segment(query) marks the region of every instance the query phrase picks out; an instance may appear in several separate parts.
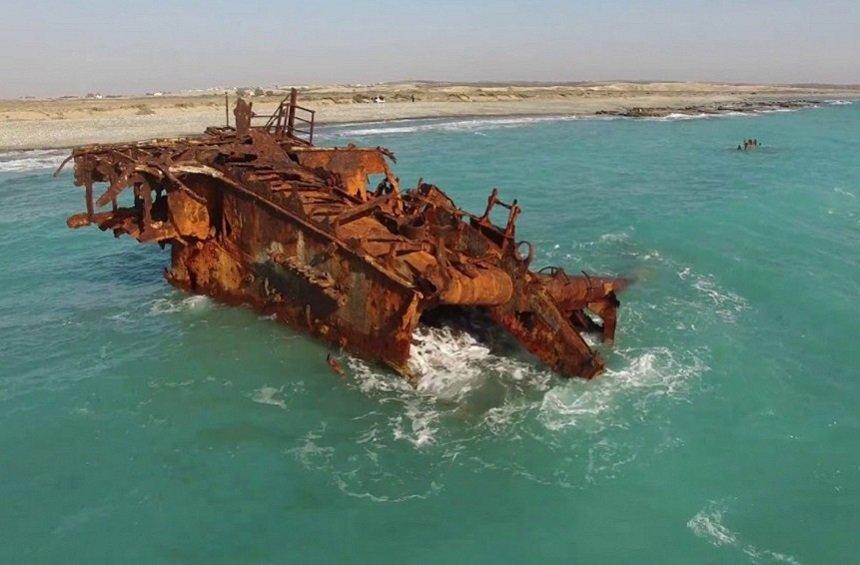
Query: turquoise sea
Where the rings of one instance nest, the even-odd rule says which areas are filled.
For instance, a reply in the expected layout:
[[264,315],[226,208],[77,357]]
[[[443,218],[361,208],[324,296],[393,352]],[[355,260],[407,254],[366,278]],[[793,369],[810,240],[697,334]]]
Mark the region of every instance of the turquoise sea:
[[[538,248],[534,265],[633,276],[637,281],[623,294],[617,344],[606,352],[608,371],[596,381],[560,380],[519,353],[492,351],[466,334],[422,327],[416,336],[415,366],[425,375],[416,391],[385,370],[340,356],[349,374],[341,380],[325,365],[326,347],[254,313],[174,291],[161,277],[170,253],[91,229],[68,231],[64,218],[83,209],[82,192],[67,173],[50,177],[63,152],[46,151],[0,155],[0,563],[286,562],[479,563],[857,563],[860,559],[860,113],[859,103],[759,115],[688,119],[464,119],[365,124],[325,129],[321,143],[383,145],[395,151],[403,186],[414,186],[419,176],[444,188],[465,208],[480,212],[493,185],[524,206],[517,233]],[[735,146],[749,136],[764,144],[757,152],[737,152]]]

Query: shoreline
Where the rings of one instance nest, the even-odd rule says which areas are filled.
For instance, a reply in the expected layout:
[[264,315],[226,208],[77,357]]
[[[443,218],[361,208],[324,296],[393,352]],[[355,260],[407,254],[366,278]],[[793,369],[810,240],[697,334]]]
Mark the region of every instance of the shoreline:
[[[639,119],[656,119],[676,116],[680,119],[726,115],[752,114],[802,109],[834,101],[860,99],[860,88],[796,88],[678,83],[645,85],[612,83],[585,87],[498,88],[501,92],[474,94],[485,89],[474,87],[455,87],[416,89],[422,99],[415,102],[403,98],[401,85],[388,85],[393,101],[380,104],[360,102],[345,89],[337,99],[330,96],[332,88],[320,92],[308,91],[300,94],[300,103],[317,111],[317,127],[401,122],[410,120],[553,117],[562,119],[613,117]],[[202,133],[208,126],[224,125],[224,97],[219,99],[210,96],[193,98],[165,96],[157,99],[126,98],[102,100],[0,101],[0,152],[63,149],[85,144],[131,142],[156,138],[189,136]],[[271,112],[281,98],[254,99],[254,109],[260,114]]]

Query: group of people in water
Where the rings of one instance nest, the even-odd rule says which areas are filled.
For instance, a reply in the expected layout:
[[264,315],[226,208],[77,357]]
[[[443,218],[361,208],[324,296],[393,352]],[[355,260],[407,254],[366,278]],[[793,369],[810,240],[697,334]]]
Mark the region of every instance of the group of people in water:
[[737,150],[741,150],[745,151],[757,148],[760,146],[757,139],[745,139],[742,145],[737,145]]

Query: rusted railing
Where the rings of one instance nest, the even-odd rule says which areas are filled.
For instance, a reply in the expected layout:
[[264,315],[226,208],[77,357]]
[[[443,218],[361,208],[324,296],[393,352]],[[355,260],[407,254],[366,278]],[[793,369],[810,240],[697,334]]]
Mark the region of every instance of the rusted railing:
[[297,90],[292,88],[289,96],[283,99],[271,115],[254,115],[252,119],[258,120],[265,119],[265,123],[259,126],[268,132],[279,136],[286,135],[313,145],[315,111],[301,106],[296,103],[297,97]]

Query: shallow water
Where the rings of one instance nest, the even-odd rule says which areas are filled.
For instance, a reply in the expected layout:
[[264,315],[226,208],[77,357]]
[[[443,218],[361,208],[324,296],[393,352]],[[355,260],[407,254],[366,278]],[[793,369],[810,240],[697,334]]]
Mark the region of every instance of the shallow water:
[[[401,122],[329,128],[322,142],[385,145],[396,152],[403,186],[414,186],[419,176],[448,190],[464,208],[481,211],[492,186],[523,205],[518,234],[536,244],[536,264],[636,277],[623,297],[617,345],[606,352],[608,372],[593,382],[559,380],[517,351],[499,351],[446,328],[420,328],[412,365],[424,375],[416,391],[377,367],[345,358],[349,376],[343,381],[327,369],[324,346],[247,310],[230,308],[172,290],[160,276],[168,253],[93,230],[68,231],[63,219],[83,206],[68,172],[53,180],[45,167],[59,163],[62,151],[0,155],[0,553],[0,561],[395,561],[527,561],[824,563],[856,561],[860,511],[860,355],[857,344],[860,327],[860,103],[756,116],[657,120],[512,118]],[[733,149],[744,137],[757,137],[765,147],[747,154]]]

